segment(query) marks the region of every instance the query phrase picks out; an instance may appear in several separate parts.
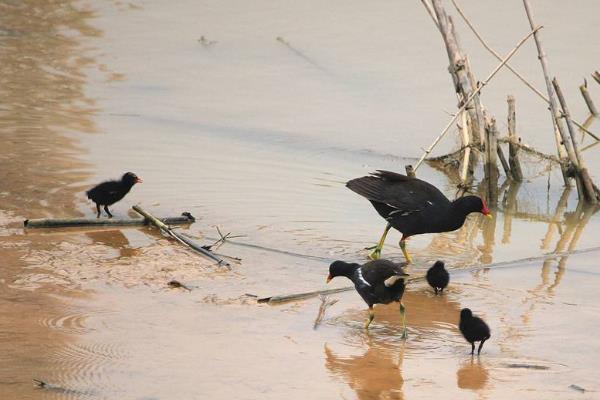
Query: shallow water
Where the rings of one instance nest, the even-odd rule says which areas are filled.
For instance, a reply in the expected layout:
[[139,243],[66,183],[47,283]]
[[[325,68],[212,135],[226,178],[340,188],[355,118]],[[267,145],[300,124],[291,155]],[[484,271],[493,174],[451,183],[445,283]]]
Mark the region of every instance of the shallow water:
[[[379,306],[369,334],[361,330],[366,308],[355,292],[340,293],[317,330],[312,327],[321,301],[315,299],[278,306],[256,305],[256,297],[322,289],[328,264],[333,259],[362,260],[383,229],[383,222],[368,203],[343,187],[345,181],[377,169],[403,170],[445,125],[455,106],[441,40],[419,2],[247,3],[182,1],[175,6],[162,2],[25,2],[0,4],[0,127],[5,148],[0,158],[0,399],[56,399],[329,398],[595,398],[598,344],[594,336],[600,326],[594,251],[472,270],[460,268],[596,247],[600,221],[591,210],[577,208],[576,189],[563,193],[559,171],[544,172],[544,163],[528,162],[525,174],[537,177],[519,187],[504,184],[493,221],[472,215],[460,231],[411,238],[408,248],[417,258],[409,273],[417,276],[439,257],[456,270],[447,294],[435,297],[423,283],[411,283],[405,297],[410,338],[403,343],[397,306]],[[138,203],[157,215],[195,214],[199,221],[181,229],[209,243],[218,238],[216,228],[241,236],[218,249],[243,261],[221,269],[167,240],[151,228],[22,230],[24,218],[95,216],[83,193],[91,184],[129,170],[146,180],[112,209],[117,216],[136,216],[127,208]],[[576,89],[583,77],[596,68],[600,50],[582,39],[598,36],[597,5],[588,1],[566,10],[555,1],[534,4],[552,69],[560,78],[575,118],[584,120],[587,112]],[[544,105],[508,73],[501,73],[485,91],[483,101],[501,122],[505,117],[505,95],[516,94],[518,124],[523,140],[551,152],[553,141]],[[507,52],[528,30],[520,4],[463,1],[465,9],[500,53]],[[469,307],[488,321],[493,332],[481,356],[472,358],[456,327],[461,307]],[[496,65],[460,25],[461,36],[481,80]],[[543,88],[531,42],[516,57],[513,65]],[[425,166],[418,173],[454,196],[454,185],[440,172]],[[400,260],[397,231],[389,234],[384,256]],[[585,153],[593,176],[600,167],[595,147]],[[193,291],[167,288],[171,278],[186,283]],[[600,88],[590,81],[591,95],[600,99]],[[43,389],[33,387],[33,378],[50,383]],[[449,137],[437,154],[457,144]],[[508,33],[499,20],[516,24]]]

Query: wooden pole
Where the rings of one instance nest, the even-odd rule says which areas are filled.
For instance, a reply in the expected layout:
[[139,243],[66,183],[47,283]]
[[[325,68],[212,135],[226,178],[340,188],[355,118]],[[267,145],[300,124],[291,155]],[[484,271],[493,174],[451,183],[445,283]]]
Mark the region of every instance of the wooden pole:
[[497,205],[498,193],[498,184],[499,174],[497,164],[497,135],[496,122],[493,117],[487,125],[486,123],[486,137],[485,160],[484,168],[485,178],[487,185],[488,203],[491,207],[495,207]]
[[596,108],[595,104],[594,104],[587,88],[587,81],[584,81],[584,85],[583,83],[579,88],[581,92],[585,102],[592,116],[598,116],[598,111]]
[[590,176],[586,167],[584,159],[578,148],[575,129],[571,120],[569,110],[561,89],[556,78],[554,78],[552,82],[562,109],[570,135],[573,149],[577,162],[576,166],[585,189],[585,199],[591,204],[598,204],[598,197],[596,193]]
[[464,103],[459,109],[446,126],[430,146],[426,149],[424,153],[415,165],[414,170],[416,171],[423,161],[430,153],[433,149],[445,135],[473,98],[483,89],[502,67],[516,52],[525,42],[530,37],[536,32],[542,28],[541,26],[536,28],[525,36],[507,55],[502,61],[478,87]]
[[470,147],[470,142],[467,124],[467,113],[463,111],[462,114],[462,127],[461,125],[462,140],[464,148],[464,153],[460,173],[460,178],[461,184],[466,185],[469,177],[473,174],[469,173],[471,148]]
[[136,205],[131,208],[147,219],[154,225],[166,234],[181,243],[189,247],[195,251],[219,264],[217,265],[229,266],[229,263],[213,254],[213,253],[207,250],[200,245],[196,243],[190,238],[174,231],[167,225],[140,207]]
[[518,182],[523,181],[523,175],[520,162],[518,155],[519,149],[514,143],[519,141],[516,132],[516,120],[515,99],[513,95],[509,95],[507,99],[508,105],[508,134],[511,141],[509,144],[509,164],[513,179]]
[[508,163],[500,145],[496,142],[497,143],[496,147],[497,151],[497,155],[500,161],[502,167],[504,171],[507,178],[513,180],[513,177]]
[[[539,32],[534,33],[534,38],[545,81],[548,94],[548,98],[552,119],[553,126],[555,130],[555,136],[557,143],[557,152],[561,160],[564,156],[564,151],[561,150],[561,146],[564,146],[571,162],[574,163],[575,157],[572,147],[567,139],[565,129],[560,119],[553,88],[549,77],[546,56],[543,49],[540,37]],[[529,0],[523,0],[530,27],[535,27],[535,23],[534,23]],[[565,183],[567,185],[569,184],[567,171],[568,167],[566,163],[561,163],[561,166]],[[558,129],[558,133],[560,133],[560,140],[556,135],[556,129]]]
[[[52,228],[75,227],[98,227],[139,226],[149,225],[150,221],[147,218],[141,219],[100,218],[87,219],[85,218],[78,218],[74,219],[28,219],[24,221],[24,227],[29,228]],[[195,218],[189,213],[184,213],[184,215],[177,217],[172,217],[162,218],[161,221],[166,224],[173,225],[190,224],[195,222]]]

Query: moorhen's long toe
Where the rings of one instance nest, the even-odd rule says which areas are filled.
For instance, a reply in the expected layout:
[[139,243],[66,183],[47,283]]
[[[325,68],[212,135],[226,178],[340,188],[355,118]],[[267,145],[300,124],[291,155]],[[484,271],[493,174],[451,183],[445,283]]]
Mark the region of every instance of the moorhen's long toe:
[[411,258],[406,248],[405,240],[412,235],[427,233],[436,233],[456,230],[462,226],[467,215],[473,212],[478,212],[490,217],[490,212],[482,199],[476,196],[467,196],[451,201],[439,190],[434,186],[419,179],[388,171],[379,170],[371,175],[347,181],[346,187],[369,200],[377,211],[388,223],[383,234],[371,256],[374,260],[379,258],[388,230],[393,227],[403,234],[399,244],[407,261],[411,263]]
[[113,215],[109,211],[108,206],[120,201],[131,189],[136,184],[144,181],[135,174],[131,172],[126,172],[119,181],[114,180],[101,183],[86,192],[88,198],[92,200],[96,204],[97,218],[101,217],[101,206],[104,206],[104,209],[110,219]]

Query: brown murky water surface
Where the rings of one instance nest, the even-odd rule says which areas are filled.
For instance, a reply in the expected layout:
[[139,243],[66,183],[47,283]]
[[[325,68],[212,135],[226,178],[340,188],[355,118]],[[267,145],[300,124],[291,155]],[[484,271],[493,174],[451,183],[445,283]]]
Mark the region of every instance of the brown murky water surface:
[[[317,330],[312,327],[320,305],[319,298],[277,306],[257,305],[256,297],[321,289],[331,259],[362,260],[384,226],[368,203],[343,187],[344,181],[376,169],[404,170],[443,127],[455,105],[440,37],[419,2],[331,2],[135,1],[9,1],[0,3],[0,265],[0,399],[262,399],[598,398],[600,306],[597,269],[599,220],[592,210],[578,207],[575,190],[563,191],[558,171],[531,159],[525,170],[531,179],[520,186],[504,184],[493,221],[471,216],[461,231],[413,238],[408,245],[417,258],[409,273],[420,275],[434,259],[443,259],[455,270],[448,293],[436,297],[423,283],[411,283],[406,294],[409,340],[400,341],[401,323],[396,305],[378,307],[370,333],[363,332],[365,306],[355,292],[340,293]],[[216,228],[242,236],[218,249],[243,259],[230,269],[217,267],[160,236],[152,228],[22,230],[24,218],[95,216],[83,193],[92,183],[132,170],[146,180],[112,209],[117,216],[128,216],[131,205],[140,204],[159,216],[191,211],[199,220],[183,230],[210,244],[217,236]],[[587,116],[577,90],[583,76],[597,68],[600,50],[588,40],[599,35],[597,2],[586,0],[566,10],[559,1],[534,2],[552,68],[560,78],[577,120]],[[554,146],[544,104],[504,72],[490,84],[482,99],[501,122],[505,118],[505,95],[516,94],[518,126],[525,141],[550,152]],[[465,0],[463,5],[495,48],[506,53],[528,30],[521,4]],[[456,326],[461,307],[469,307],[489,322],[493,334],[480,357],[472,357]],[[464,43],[481,78],[496,65],[460,25]],[[531,42],[516,57],[513,65],[543,88]],[[454,196],[453,184],[440,172],[424,166],[418,173]],[[390,234],[384,255],[400,261],[397,233]],[[596,147],[585,152],[593,176],[600,170]],[[172,278],[187,284],[192,292],[166,286]],[[50,383],[44,390],[33,386],[33,378]],[[591,95],[600,100],[600,87],[591,82]],[[454,147],[454,139],[447,139],[437,153]],[[532,261],[503,262],[545,255]],[[489,269],[467,269],[490,263]]]

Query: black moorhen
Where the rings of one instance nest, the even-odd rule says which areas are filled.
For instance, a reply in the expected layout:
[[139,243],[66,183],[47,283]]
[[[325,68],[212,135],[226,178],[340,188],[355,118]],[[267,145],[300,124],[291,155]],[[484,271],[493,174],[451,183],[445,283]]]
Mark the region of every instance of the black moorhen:
[[113,216],[109,211],[108,206],[114,204],[120,200],[130,191],[134,184],[143,182],[144,181],[135,174],[131,172],[127,172],[122,177],[120,181],[107,181],[99,184],[86,192],[88,198],[92,200],[96,204],[97,212],[97,219],[101,216],[101,206],[102,204],[109,218]]
[[467,308],[461,309],[459,328],[464,338],[472,345],[472,350],[471,354],[474,354],[475,344],[473,343],[480,340],[480,344],[478,348],[478,355],[479,355],[485,341],[491,337],[490,329],[486,323],[480,318],[473,315],[471,310]]
[[402,317],[403,331],[402,337],[406,338],[405,313],[405,306],[401,301],[405,288],[404,277],[409,275],[402,270],[406,263],[399,264],[386,260],[376,260],[370,261],[362,265],[355,263],[348,263],[341,261],[335,261],[330,265],[327,283],[336,276],[345,276],[353,282],[357,291],[369,307],[369,317],[365,324],[365,329],[367,329],[374,318],[374,312],[373,308],[374,304],[388,304],[392,302],[400,302],[400,313]]
[[434,290],[437,296],[439,289],[441,294],[449,282],[449,274],[445,267],[444,262],[437,260],[431,268],[429,268],[426,274],[426,279],[429,284]]
[[434,186],[419,179],[388,171],[378,170],[369,176],[354,179],[347,182],[346,186],[353,191],[369,200],[380,215],[389,222],[376,248],[370,255],[371,259],[378,259],[389,229],[393,227],[403,234],[399,244],[407,261],[411,263],[411,258],[406,250],[405,241],[408,237],[416,234],[446,232],[456,230],[462,226],[468,213],[479,212],[491,218],[490,212],[482,199],[476,196],[464,196],[451,202],[443,193]]

